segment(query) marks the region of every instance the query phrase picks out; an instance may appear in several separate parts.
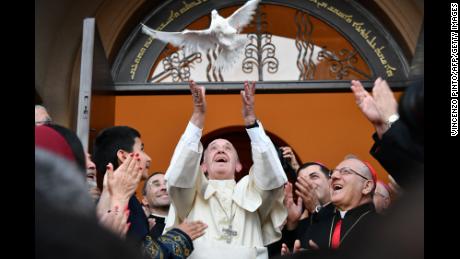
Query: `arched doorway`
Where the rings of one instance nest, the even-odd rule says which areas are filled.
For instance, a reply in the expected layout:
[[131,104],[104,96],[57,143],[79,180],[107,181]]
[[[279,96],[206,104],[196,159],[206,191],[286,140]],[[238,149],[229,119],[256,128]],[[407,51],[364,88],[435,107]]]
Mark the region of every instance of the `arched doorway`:
[[[244,28],[242,32],[250,39],[235,67],[226,72],[211,70],[211,66],[219,53],[213,49],[205,53],[198,52],[186,55],[173,46],[154,39],[142,33],[140,25],[135,27],[131,34],[126,40],[112,67],[112,75],[116,83],[115,91],[129,91],[133,90],[187,92],[187,85],[183,83],[191,79],[200,82],[208,82],[207,87],[211,90],[219,92],[227,92],[238,89],[237,84],[230,83],[247,80],[255,80],[262,82],[264,90],[332,90],[349,89],[343,80],[357,79],[374,81],[378,76],[393,81],[392,86],[404,87],[403,81],[408,79],[409,67],[400,47],[384,27],[374,16],[356,1],[299,1],[274,0],[260,3],[257,12],[250,25]],[[225,17],[230,15],[246,1],[229,1],[195,1],[191,4],[181,1],[169,1],[146,16],[141,22],[155,29],[165,31],[180,31],[184,29],[205,29],[209,26],[211,10],[216,9]],[[221,82],[228,82],[223,87]],[[220,82],[217,86],[214,82]]]

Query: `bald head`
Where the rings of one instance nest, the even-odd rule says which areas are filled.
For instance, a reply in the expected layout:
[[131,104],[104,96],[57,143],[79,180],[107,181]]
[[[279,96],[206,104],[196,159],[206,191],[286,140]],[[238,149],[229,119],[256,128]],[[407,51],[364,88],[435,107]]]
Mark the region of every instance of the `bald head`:
[[372,173],[366,164],[356,156],[354,155],[348,155],[343,159],[346,160],[353,160],[357,162],[356,166],[359,168],[359,172],[368,179],[371,180],[373,179]]
[[384,183],[378,180],[376,189],[373,197],[373,201],[375,208],[378,213],[384,213],[389,207],[391,203],[390,193]]
[[38,125],[42,125],[51,122],[51,118],[48,112],[44,106],[39,105],[35,105],[35,124]]

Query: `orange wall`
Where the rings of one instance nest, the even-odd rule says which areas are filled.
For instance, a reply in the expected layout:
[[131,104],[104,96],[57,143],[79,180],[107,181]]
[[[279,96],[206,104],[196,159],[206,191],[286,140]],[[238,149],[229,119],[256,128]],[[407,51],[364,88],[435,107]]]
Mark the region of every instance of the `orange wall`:
[[[373,127],[363,116],[356,106],[351,93],[304,93],[300,94],[256,94],[256,113],[266,129],[279,136],[295,150],[303,162],[314,160],[321,161],[330,167],[335,167],[347,153],[352,153],[371,163],[377,171],[379,178],[387,182],[387,174],[377,161],[372,158],[369,151],[373,143],[371,136],[373,132]],[[176,144],[186,126],[192,111],[192,103],[190,95],[154,96],[115,96],[115,125],[128,125],[139,130],[147,152],[152,158],[151,171],[166,171]],[[239,95],[235,94],[228,95],[207,95],[208,108],[204,134],[223,127],[243,124],[241,112],[241,100]]]

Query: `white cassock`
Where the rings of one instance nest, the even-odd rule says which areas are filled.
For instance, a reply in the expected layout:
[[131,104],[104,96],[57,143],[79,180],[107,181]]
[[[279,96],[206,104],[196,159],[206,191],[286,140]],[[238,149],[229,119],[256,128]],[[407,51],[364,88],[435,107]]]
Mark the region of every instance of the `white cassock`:
[[204,235],[193,242],[194,249],[189,258],[195,258],[204,259],[208,258],[217,259],[236,258],[240,259],[251,258],[268,258],[268,252],[264,246],[277,241],[281,238],[282,225],[287,217],[287,211],[283,204],[284,197],[283,186],[287,181],[276,151],[269,137],[265,134],[262,124],[258,121],[259,127],[247,129],[251,141],[253,165],[248,175],[244,177],[237,183],[233,180],[207,180],[200,168],[200,159],[204,150],[200,140],[203,131],[190,122],[189,123],[176,148],[170,165],[166,173],[167,187],[172,203],[165,224],[166,231],[177,225],[186,218],[190,220],[200,220],[208,225]]

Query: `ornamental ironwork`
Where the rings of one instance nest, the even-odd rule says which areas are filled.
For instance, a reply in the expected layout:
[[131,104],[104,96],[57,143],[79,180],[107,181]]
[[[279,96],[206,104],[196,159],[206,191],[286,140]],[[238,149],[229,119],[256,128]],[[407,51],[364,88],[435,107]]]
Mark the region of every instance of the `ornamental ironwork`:
[[208,82],[223,82],[224,80],[221,71],[221,69],[218,69],[211,64],[217,59],[219,52],[220,51],[216,48],[212,48],[207,51],[206,56],[208,61],[208,65],[206,69],[206,75]]
[[185,53],[182,50],[178,50],[166,57],[162,61],[163,71],[151,78],[150,83],[156,83],[161,82],[170,76],[173,82],[182,82],[189,81],[191,76],[190,69],[191,65],[202,62],[201,53],[197,52],[191,54],[185,57]]
[[310,80],[314,78],[315,73],[316,69],[316,65],[313,59],[314,48],[315,46],[311,41],[311,37],[314,27],[308,14],[297,10],[294,17],[295,23],[297,29],[296,34],[295,45],[298,51],[297,59],[296,63],[300,73],[299,76],[299,80]]
[[256,29],[256,33],[252,34],[247,34],[250,41],[246,46],[244,51],[245,55],[242,65],[243,72],[248,73],[252,73],[255,66],[257,68],[258,72],[259,81],[263,81],[263,67],[267,65],[267,72],[274,74],[278,71],[279,61],[275,56],[276,48],[271,40],[273,35],[267,32],[267,28],[266,13],[261,11],[261,5],[257,9],[254,22],[252,22],[250,26]]
[[[329,72],[338,80],[342,80],[344,77],[349,75],[350,69],[368,79],[372,77],[356,67],[358,60],[358,52],[345,49],[340,50],[338,54],[335,53],[325,47],[320,48],[312,43],[312,34],[315,29],[308,13],[299,11],[297,10],[294,18],[297,30],[296,35],[295,44],[298,51],[297,60],[297,66],[299,70],[299,80],[310,80],[314,79],[318,63],[322,61],[326,61],[326,63],[329,67]],[[316,51],[317,47],[322,50]]]
[[329,65],[329,69],[330,73],[334,76],[335,74],[335,79],[340,80],[349,75],[350,70],[351,70],[361,75],[367,79],[371,81],[372,77],[356,67],[355,65],[358,61],[358,56],[357,58],[358,53],[356,50],[352,51],[345,49],[343,49],[338,52],[338,54],[334,54],[326,50],[321,50],[318,56],[318,60],[326,60]]

